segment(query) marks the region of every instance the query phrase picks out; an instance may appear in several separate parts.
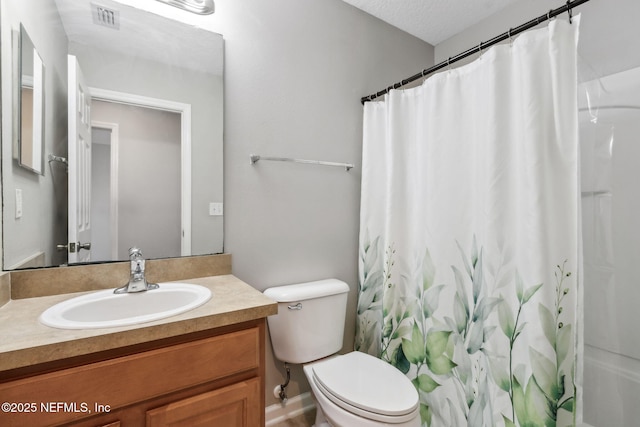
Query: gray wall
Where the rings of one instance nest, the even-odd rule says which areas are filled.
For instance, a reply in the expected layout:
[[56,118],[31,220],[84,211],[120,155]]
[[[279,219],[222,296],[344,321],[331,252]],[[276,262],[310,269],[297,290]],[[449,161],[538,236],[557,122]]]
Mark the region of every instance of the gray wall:
[[[344,350],[351,350],[353,345],[357,280],[362,124],[361,97],[379,90],[433,63],[433,47],[338,0],[217,0],[216,17],[225,41],[225,251],[233,255],[233,274],[260,290],[273,286],[332,277],[346,281],[351,287]],[[264,161],[250,166],[249,155],[256,154],[354,163],[356,167],[348,173],[344,169]],[[268,345],[266,393],[268,406],[276,402],[272,390],[285,379],[281,363],[273,360],[272,350]],[[290,397],[309,388],[303,373],[296,366],[289,390]]]
[[92,128],[91,166],[91,261],[105,261],[112,260],[111,245],[111,142],[111,129]]
[[[2,161],[4,208],[4,267],[9,267],[38,252],[44,251],[47,265],[63,263],[67,257],[55,250],[56,245],[67,241],[67,178],[63,165],[44,163],[44,176],[35,174],[20,167],[13,158],[11,144],[3,144]],[[2,1],[2,47],[2,141],[11,141],[13,128],[12,81],[12,43],[22,21],[45,65],[45,96],[44,155],[52,154],[67,157],[66,136],[66,112],[67,94],[66,57],[67,39],[53,3],[49,0],[24,0],[19,2]],[[15,218],[15,188],[23,189],[23,216],[19,219]],[[53,29],[48,25],[52,22],[57,23]]]
[[102,122],[118,124],[118,259],[128,259],[128,249],[135,246],[141,248],[146,258],[157,258],[179,256],[181,252],[181,130],[180,115],[176,113],[109,102],[92,101],[92,120]]
[[[640,66],[640,26],[637,21],[640,16],[640,0],[593,0],[574,9],[574,15],[581,14],[579,50],[579,77],[581,81],[587,81],[614,73]],[[564,2],[556,0],[521,0],[466,30],[437,45],[435,49],[435,61],[440,62],[493,37],[545,13],[549,10],[561,6]]]

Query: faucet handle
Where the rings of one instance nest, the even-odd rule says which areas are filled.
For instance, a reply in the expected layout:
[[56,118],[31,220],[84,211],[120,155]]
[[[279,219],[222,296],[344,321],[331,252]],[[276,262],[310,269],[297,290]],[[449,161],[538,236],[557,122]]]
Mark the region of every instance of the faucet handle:
[[132,247],[129,249],[129,253],[130,259],[142,258],[142,254],[141,249],[140,249],[136,247]]

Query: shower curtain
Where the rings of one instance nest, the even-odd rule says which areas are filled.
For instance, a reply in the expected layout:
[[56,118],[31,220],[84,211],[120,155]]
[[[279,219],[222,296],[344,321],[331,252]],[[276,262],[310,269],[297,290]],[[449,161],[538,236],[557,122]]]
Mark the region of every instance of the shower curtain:
[[579,368],[580,341],[579,273],[581,268],[579,220],[576,49],[579,21],[575,16],[572,24],[556,18],[547,28],[526,32],[510,43],[492,48],[471,64],[435,75],[416,88],[391,92],[383,102],[365,103],[356,349],[378,356],[403,371],[418,389],[423,426],[566,426],[575,424],[580,393]]

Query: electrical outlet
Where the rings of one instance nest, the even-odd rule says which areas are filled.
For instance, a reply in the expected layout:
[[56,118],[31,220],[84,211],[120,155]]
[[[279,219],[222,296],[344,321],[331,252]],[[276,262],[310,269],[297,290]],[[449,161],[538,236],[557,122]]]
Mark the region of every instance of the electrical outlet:
[[212,216],[222,216],[223,214],[223,203],[217,203],[211,202],[209,205],[209,215]]

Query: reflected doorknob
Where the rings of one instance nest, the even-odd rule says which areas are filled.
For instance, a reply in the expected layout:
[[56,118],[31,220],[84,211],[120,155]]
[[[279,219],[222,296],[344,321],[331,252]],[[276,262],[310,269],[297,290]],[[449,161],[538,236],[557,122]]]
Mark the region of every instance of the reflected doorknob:
[[[72,253],[78,252],[83,249],[88,250],[92,249],[91,248],[91,242],[83,243],[77,242],[79,243],[69,243],[69,252]],[[64,247],[64,245],[58,245],[58,248]]]
[[91,243],[89,242],[85,243],[81,243],[79,241],[77,245],[78,251],[82,249],[89,250],[91,249]]

